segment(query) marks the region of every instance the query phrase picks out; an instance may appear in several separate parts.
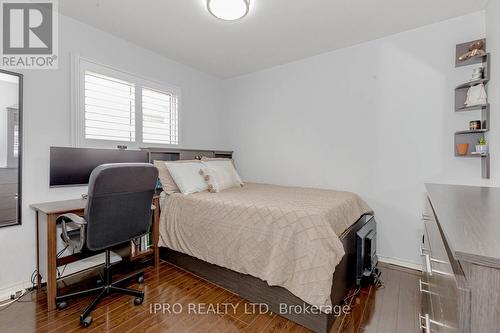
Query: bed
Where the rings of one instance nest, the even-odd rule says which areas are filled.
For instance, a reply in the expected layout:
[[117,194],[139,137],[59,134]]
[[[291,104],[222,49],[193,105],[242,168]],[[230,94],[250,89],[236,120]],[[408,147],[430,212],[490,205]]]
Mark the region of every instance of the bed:
[[[228,189],[219,193],[202,192],[188,195],[176,193],[168,195],[163,202],[160,219],[160,245],[162,259],[233,292],[253,303],[265,303],[270,310],[317,332],[328,332],[335,319],[332,307],[341,303],[355,279],[355,233],[373,217],[371,209],[354,193],[306,188],[287,187],[264,184],[245,183],[245,187]],[[171,155],[162,160],[176,160]],[[293,311],[285,311],[291,306],[296,306]],[[315,311],[308,311],[311,305],[315,306]]]

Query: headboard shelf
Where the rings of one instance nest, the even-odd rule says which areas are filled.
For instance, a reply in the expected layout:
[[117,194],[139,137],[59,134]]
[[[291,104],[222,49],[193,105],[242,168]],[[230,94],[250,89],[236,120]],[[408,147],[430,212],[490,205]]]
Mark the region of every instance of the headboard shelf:
[[149,156],[149,162],[153,162],[154,160],[171,161],[182,160],[201,159],[202,157],[215,158],[232,158],[233,151],[210,150],[190,149],[161,148],[153,147],[149,147],[147,148],[139,148],[144,151],[147,151]]

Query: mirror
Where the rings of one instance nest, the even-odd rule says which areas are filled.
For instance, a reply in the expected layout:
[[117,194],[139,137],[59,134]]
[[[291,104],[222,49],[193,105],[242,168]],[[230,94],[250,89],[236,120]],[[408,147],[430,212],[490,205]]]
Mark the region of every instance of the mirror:
[[21,224],[21,187],[22,133],[22,74],[0,70],[0,227]]

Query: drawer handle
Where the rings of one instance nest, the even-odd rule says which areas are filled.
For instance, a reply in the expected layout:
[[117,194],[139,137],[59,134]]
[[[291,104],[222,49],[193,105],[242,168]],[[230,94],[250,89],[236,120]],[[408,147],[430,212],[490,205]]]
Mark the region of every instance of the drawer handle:
[[[431,324],[434,325],[450,329],[454,329],[454,328],[440,322],[430,319],[429,313],[424,315],[419,314],[420,322],[420,328],[424,330],[425,332],[426,333],[430,333],[431,331]],[[425,323],[423,324],[422,325],[422,320]]]
[[443,260],[437,259],[434,258],[430,256],[430,249],[425,248],[421,243],[420,248],[420,255],[423,256],[429,257],[430,262],[440,263],[445,264],[449,264],[448,262]]
[[424,289],[423,287],[424,285],[426,286],[430,286],[430,284],[421,280],[420,278],[419,281],[419,291],[422,293],[435,294],[437,293],[432,292],[429,290]]
[[431,221],[432,219],[432,217],[431,216],[424,213],[422,213],[422,220],[427,221]]
[[[419,317],[420,319],[420,329],[422,329],[426,332],[424,333],[431,333],[430,324],[430,319],[429,314],[425,314],[423,317],[420,313]],[[422,319],[424,322],[424,324],[422,324]]]
[[453,277],[455,275],[454,274],[438,270],[432,268],[432,262],[447,264],[449,265],[449,263],[445,261],[432,258],[429,254],[423,253],[425,254],[421,254],[425,257],[426,271],[427,273],[432,276],[434,272],[440,275],[449,276]]
[[426,254],[430,253],[430,249],[425,248],[422,243],[421,245],[420,243],[420,255],[423,256]]
[[430,275],[432,275],[432,268],[430,259],[430,255],[428,254],[423,254],[424,258],[425,256],[426,272]]

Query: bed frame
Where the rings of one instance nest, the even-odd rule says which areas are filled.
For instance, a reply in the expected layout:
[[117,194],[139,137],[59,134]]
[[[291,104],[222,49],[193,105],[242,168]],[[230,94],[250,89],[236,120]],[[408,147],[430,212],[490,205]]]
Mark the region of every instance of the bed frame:
[[[209,263],[191,256],[166,248],[160,248],[160,258],[165,261],[219,286],[231,292],[236,294],[252,303],[263,303],[268,306],[269,310],[316,332],[328,333],[336,318],[334,313],[298,313],[290,312],[280,313],[280,304],[286,304],[292,306],[308,307],[309,305],[284,288],[277,286],[270,286],[264,281],[258,278]],[[331,298],[332,305],[341,305],[355,281],[356,269],[356,233],[374,217],[368,214],[362,216],[339,237],[345,249],[345,255],[337,266],[333,275]],[[154,160],[168,160],[168,161],[206,157],[221,157],[232,158],[232,152],[193,150],[161,149],[148,149],[151,163]]]

